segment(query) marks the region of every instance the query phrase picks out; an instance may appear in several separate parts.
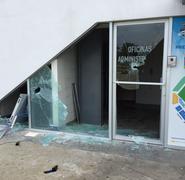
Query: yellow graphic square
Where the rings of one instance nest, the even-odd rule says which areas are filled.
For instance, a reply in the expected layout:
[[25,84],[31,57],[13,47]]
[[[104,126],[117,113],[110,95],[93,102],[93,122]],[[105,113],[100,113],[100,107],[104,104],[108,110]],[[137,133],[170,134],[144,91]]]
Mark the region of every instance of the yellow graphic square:
[[172,102],[173,104],[177,104],[179,99],[179,98],[176,93],[173,93],[172,96]]

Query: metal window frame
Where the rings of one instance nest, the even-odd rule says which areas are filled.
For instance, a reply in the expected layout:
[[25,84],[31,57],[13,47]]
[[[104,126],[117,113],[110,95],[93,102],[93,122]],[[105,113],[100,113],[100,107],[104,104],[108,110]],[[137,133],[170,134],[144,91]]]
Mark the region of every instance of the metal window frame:
[[31,118],[31,97],[30,93],[31,95],[30,89],[31,91],[30,86],[30,79],[27,79],[27,90],[28,104],[28,127],[30,130],[32,126],[31,125],[32,121],[31,120],[32,116]]
[[108,112],[109,110],[108,116],[108,120],[109,124],[108,125],[109,131],[109,135],[108,135],[110,140],[114,139],[113,138],[113,95],[112,97],[113,89],[113,63],[112,59],[113,61],[113,22],[109,22],[109,101],[108,99],[109,104],[108,107],[109,105]]

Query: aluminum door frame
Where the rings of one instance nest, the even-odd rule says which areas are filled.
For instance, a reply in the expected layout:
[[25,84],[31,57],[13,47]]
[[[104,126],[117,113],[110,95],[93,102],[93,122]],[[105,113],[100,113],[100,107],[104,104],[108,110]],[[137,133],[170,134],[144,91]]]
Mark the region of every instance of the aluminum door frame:
[[[109,96],[109,98],[112,98],[112,126],[113,124],[112,131],[112,138],[116,140],[120,140],[133,141],[130,137],[116,134],[117,122],[117,116],[116,99],[117,101],[116,94],[116,85],[119,84],[133,84],[146,85],[161,86],[161,101],[160,122],[160,137],[157,141],[156,139],[145,138],[145,142],[147,143],[158,144],[165,144],[165,136],[166,132],[165,131],[166,127],[165,118],[166,120],[165,113],[165,106],[166,92],[167,66],[168,46],[169,26],[169,19],[155,19],[157,20],[151,19],[153,20],[145,20],[131,21],[114,23],[112,31],[113,31],[112,52],[112,97]],[[117,67],[117,60],[116,56],[117,52],[116,53],[117,41],[117,28],[118,26],[131,25],[152,24],[156,24],[154,23],[164,23],[164,42],[163,57],[162,78],[163,82],[158,83],[152,82],[135,82],[117,81],[116,77]]]

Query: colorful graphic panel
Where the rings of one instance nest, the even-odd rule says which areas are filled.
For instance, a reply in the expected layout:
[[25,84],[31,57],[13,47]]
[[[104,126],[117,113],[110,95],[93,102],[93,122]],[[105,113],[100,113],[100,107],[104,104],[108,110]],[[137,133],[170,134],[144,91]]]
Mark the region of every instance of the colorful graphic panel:
[[173,90],[172,98],[172,102],[175,106],[175,108],[178,114],[178,117],[179,115],[181,119],[185,121],[185,114],[184,116],[185,108],[185,78],[183,77],[177,84]]
[[[178,60],[179,61],[183,61],[184,63],[185,57],[185,18],[174,18],[173,25],[173,41],[172,45],[173,49],[172,48],[173,54],[174,55],[176,55]],[[175,106],[176,112],[177,110],[178,115],[181,119],[185,121],[185,76],[181,78],[181,79],[176,85],[173,90],[172,98],[172,102]]]
[[185,147],[185,17],[175,17],[174,19],[173,17],[172,36],[172,50],[171,55],[177,57],[177,65],[176,67],[170,68],[170,74],[171,78],[167,80],[170,82],[170,86],[167,88],[170,88],[172,101],[169,105],[168,120],[169,121],[168,126],[168,145],[183,147]]

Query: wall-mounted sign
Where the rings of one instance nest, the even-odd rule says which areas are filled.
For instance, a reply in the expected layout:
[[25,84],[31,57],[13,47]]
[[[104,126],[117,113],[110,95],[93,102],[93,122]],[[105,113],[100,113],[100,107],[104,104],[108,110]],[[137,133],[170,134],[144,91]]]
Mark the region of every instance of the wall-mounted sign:
[[185,68],[184,70],[185,64],[184,65],[185,57],[185,17],[176,17],[178,18],[173,18],[172,41],[172,55],[177,57],[177,61],[178,61],[177,65],[175,68],[171,69],[171,77],[170,81],[171,85],[170,90],[171,88],[171,99],[169,107],[169,120],[168,139],[168,143],[169,145],[185,147]]

